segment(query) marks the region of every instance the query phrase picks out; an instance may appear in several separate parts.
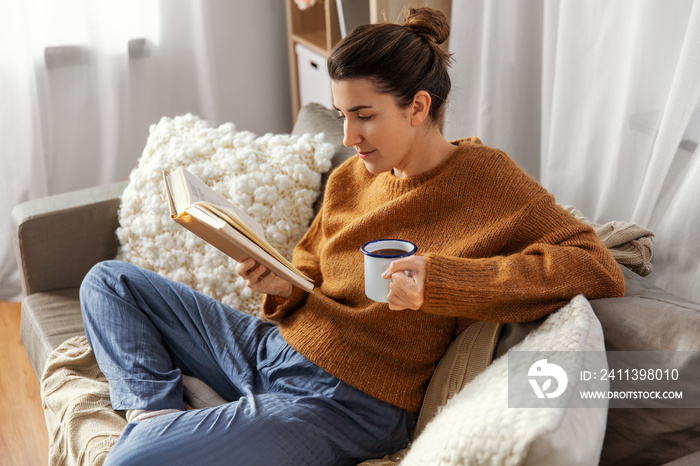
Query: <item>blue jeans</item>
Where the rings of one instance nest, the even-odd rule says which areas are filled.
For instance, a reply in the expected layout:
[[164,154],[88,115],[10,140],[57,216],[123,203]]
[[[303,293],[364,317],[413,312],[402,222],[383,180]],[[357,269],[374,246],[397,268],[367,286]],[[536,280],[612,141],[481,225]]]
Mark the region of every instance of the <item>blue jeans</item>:
[[312,363],[289,346],[280,335],[275,325],[232,309],[181,284],[123,262],[110,261],[97,264],[85,278],[79,292],[86,334],[101,369],[109,381],[111,402],[114,409],[184,409],[181,373],[195,376],[216,390],[228,403],[218,407],[162,415],[148,420],[128,424],[107,458],[106,464],[186,464],[297,465],[354,464],[363,459],[376,458],[400,449],[407,443],[417,416],[369,396],[337,379]]

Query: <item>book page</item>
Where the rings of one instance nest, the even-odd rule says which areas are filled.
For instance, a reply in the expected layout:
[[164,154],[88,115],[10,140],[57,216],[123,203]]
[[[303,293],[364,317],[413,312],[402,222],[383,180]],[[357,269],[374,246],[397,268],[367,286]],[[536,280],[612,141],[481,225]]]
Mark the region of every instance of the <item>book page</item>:
[[189,194],[189,204],[192,205],[198,202],[203,202],[226,208],[238,220],[250,230],[254,232],[260,237],[264,239],[264,231],[261,225],[248,215],[225,198],[182,167],[178,167],[178,171],[181,171],[184,179],[187,184],[187,190]]
[[198,201],[192,204],[193,206],[197,206],[212,213],[230,224],[237,229],[258,242],[267,244],[266,239],[255,231],[243,221],[239,217],[236,212],[231,209],[224,206],[217,205],[207,201]]

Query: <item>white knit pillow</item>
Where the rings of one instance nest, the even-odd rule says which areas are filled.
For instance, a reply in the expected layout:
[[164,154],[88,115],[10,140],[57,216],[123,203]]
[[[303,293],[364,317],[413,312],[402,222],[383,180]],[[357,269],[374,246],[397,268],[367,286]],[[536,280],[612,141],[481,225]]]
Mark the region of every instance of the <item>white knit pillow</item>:
[[[449,465],[491,465],[498,466],[531,465],[535,466],[582,465],[597,465],[602,448],[607,416],[607,404],[603,407],[572,408],[567,400],[560,407],[530,408],[509,407],[509,356],[505,355],[495,361],[457,394],[451,398],[415,441],[400,466]],[[573,359],[585,367],[586,355],[600,355],[604,348],[602,328],[589,303],[583,296],[578,296],[565,306],[551,315],[536,329],[510,351],[545,352],[582,352],[567,354],[580,355]],[[562,399],[588,388],[585,383],[571,378]]]
[[248,131],[237,131],[231,122],[214,129],[194,115],[189,114],[172,118],[165,117],[151,127],[145,148],[136,168],[132,172],[121,201],[117,234],[120,242],[118,258],[186,284],[199,291],[244,312],[260,316],[261,295],[252,292],[235,272],[236,262],[198,238],[170,219],[161,171],[170,171],[181,165],[243,210],[263,226],[267,240],[286,257],[290,258],[294,246],[301,238],[313,217],[312,205],[320,193],[321,174],[330,170],[333,146],[324,141],[323,135],[266,135],[259,137]]

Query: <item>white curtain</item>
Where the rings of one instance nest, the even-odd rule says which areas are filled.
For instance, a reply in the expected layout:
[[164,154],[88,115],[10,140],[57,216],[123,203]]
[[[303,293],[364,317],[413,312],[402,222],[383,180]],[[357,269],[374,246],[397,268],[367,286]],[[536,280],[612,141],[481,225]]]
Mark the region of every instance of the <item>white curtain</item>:
[[512,158],[556,196],[558,203],[574,205],[599,224],[614,220],[639,223],[656,233],[650,279],[666,290],[700,302],[700,152],[697,148],[700,140],[700,0],[588,0],[584,2],[558,0],[473,0],[453,2],[451,47],[456,61],[453,72],[456,90],[447,113],[446,135],[453,138],[476,133],[485,143],[505,150]]
[[19,276],[12,246],[11,207],[25,200],[126,179],[144,147],[150,126],[161,118],[191,112],[217,125],[231,120],[240,129],[258,133],[290,131],[291,119],[284,4],[276,0],[264,0],[255,2],[208,0],[0,0],[0,198],[5,206],[0,221],[0,300],[19,299]]

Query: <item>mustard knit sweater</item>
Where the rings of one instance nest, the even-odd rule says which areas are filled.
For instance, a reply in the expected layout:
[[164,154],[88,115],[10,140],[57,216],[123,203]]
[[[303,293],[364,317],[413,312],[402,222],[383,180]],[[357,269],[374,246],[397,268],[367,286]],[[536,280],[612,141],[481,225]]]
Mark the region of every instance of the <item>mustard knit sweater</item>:
[[[331,173],[321,210],[293,253],[293,264],[314,279],[316,287],[312,294],[296,288],[288,299],[267,296],[263,305],[264,316],[279,322],[280,333],[288,343],[308,359],[345,382],[381,400],[416,413],[420,408],[425,391],[436,364],[449,344],[467,322],[475,320],[506,322],[533,321],[546,315],[581,293],[589,299],[624,295],[624,278],[612,256],[590,229],[556,204],[552,196],[502,152],[483,145],[476,137],[455,142],[459,146],[453,155],[439,166],[415,177],[398,178],[389,172],[372,176],[356,155]],[[387,304],[370,301],[364,294],[362,243],[383,238],[399,238],[413,242],[427,259],[424,306],[419,310],[390,311]]]

